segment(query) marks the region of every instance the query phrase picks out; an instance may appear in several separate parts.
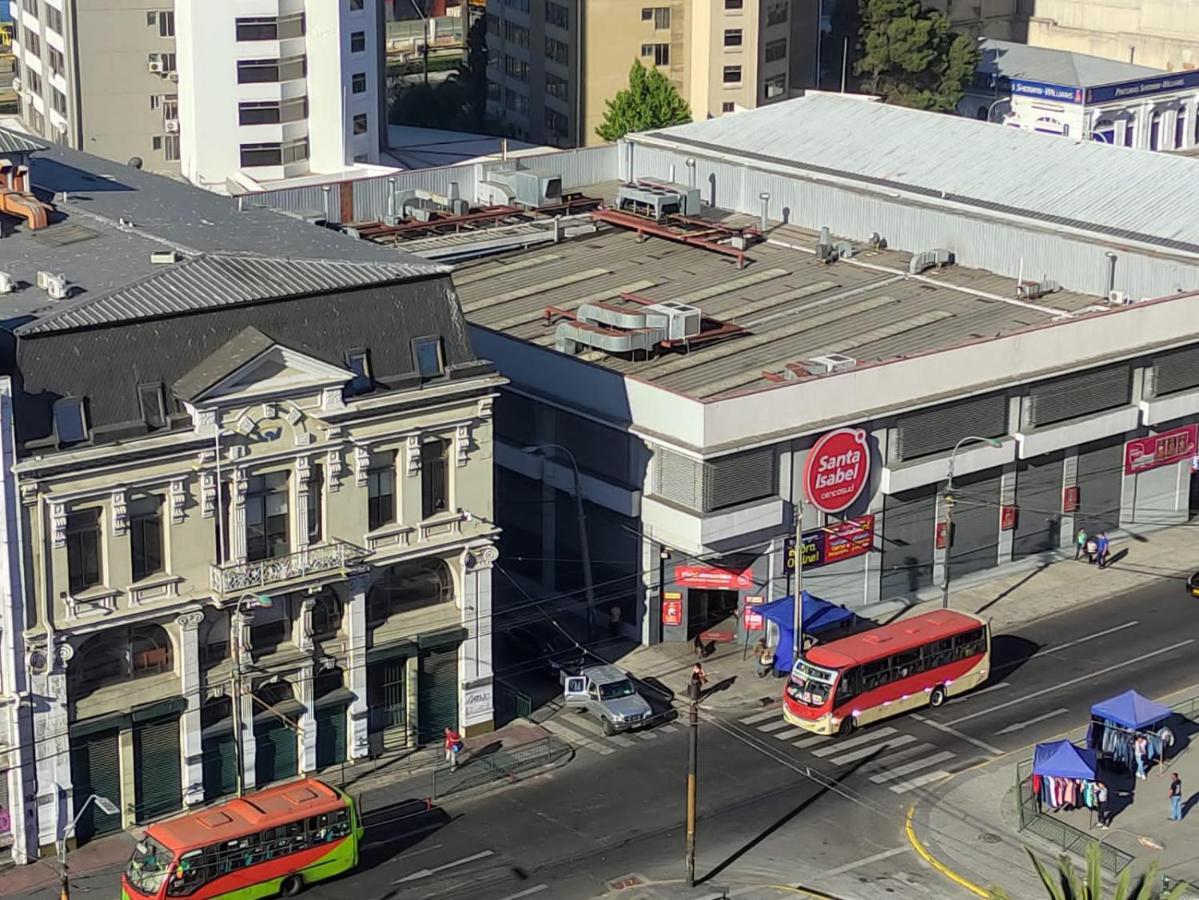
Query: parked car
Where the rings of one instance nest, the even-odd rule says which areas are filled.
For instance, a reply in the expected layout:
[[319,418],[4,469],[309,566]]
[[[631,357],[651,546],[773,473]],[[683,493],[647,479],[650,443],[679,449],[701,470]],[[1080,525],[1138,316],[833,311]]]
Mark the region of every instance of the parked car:
[[1195,597],[1199,597],[1199,572],[1196,572],[1187,579],[1187,589],[1188,593]]
[[631,679],[613,665],[597,665],[583,668],[578,674],[562,673],[565,705],[581,708],[599,719],[604,734],[609,736],[618,732],[631,730],[646,724],[653,714],[649,703],[641,697]]

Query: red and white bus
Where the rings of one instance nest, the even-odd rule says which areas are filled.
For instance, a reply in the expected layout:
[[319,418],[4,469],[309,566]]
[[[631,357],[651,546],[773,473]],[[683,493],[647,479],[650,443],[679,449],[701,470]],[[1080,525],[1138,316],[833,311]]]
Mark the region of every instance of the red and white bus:
[[963,693],[985,682],[989,674],[990,638],[988,623],[975,616],[946,609],[920,615],[811,648],[794,667],[784,692],[783,711],[786,721],[819,734],[849,734],[855,727],[926,705],[940,706],[947,697]]

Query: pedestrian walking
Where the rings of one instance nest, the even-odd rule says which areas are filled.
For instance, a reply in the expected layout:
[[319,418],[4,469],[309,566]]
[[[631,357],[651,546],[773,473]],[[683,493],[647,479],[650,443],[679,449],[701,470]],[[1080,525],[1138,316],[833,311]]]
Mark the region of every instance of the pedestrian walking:
[[455,770],[458,766],[458,757],[463,748],[463,741],[461,736],[454,727],[447,726],[444,731],[445,760],[451,764],[451,771]]
[[1101,569],[1106,567],[1110,545],[1110,541],[1105,532],[1101,532],[1097,538],[1096,555],[1097,566]]
[[1109,828],[1111,819],[1111,811],[1108,799],[1108,790],[1106,786],[1103,782],[1096,782],[1096,798],[1098,809],[1098,824],[1101,829],[1106,830]]
[[1076,539],[1076,550],[1074,559],[1077,560],[1086,552],[1087,541],[1089,536],[1084,528],[1079,528]]
[[1097,541],[1093,536],[1086,541],[1085,550],[1084,550],[1088,564],[1095,562],[1095,557],[1097,550]]
[[1169,788],[1170,810],[1170,820],[1177,821],[1181,821],[1182,817],[1182,785],[1180,775],[1176,772],[1172,774]]
[[707,685],[708,677],[702,663],[697,662],[693,667],[692,672],[691,679],[698,682],[701,687]]
[[1138,734],[1134,741],[1134,756],[1136,764],[1136,777],[1141,780],[1146,779],[1146,761],[1148,750],[1148,742],[1144,735]]
[[608,628],[610,637],[614,639],[619,637],[621,632],[621,608],[617,605],[613,605],[609,611],[609,623]]

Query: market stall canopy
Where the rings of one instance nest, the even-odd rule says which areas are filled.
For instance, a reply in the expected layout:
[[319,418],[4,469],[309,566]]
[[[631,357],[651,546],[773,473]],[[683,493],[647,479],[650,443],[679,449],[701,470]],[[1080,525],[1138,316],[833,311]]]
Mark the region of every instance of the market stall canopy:
[[[794,609],[794,596],[787,596],[759,606],[755,610],[779,627],[779,645],[776,650],[775,669],[780,672],[789,672],[792,667],[792,657]],[[804,590],[802,597],[803,632],[808,635],[820,635],[840,625],[847,625],[854,619],[854,613],[844,607],[818,598]]]
[[1088,780],[1096,780],[1096,754],[1091,750],[1082,749],[1067,741],[1063,740],[1036,745],[1034,753],[1033,774],[1045,776],[1073,778]]
[[1117,696],[1093,705],[1090,711],[1095,718],[1111,721],[1131,729],[1141,729],[1160,721],[1172,715],[1171,709],[1142,696],[1134,690],[1130,690]]

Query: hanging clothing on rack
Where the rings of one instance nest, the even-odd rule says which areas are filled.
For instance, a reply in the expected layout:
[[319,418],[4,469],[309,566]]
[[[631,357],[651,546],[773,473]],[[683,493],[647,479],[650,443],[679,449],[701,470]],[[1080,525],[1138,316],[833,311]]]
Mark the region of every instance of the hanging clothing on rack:
[[1085,808],[1094,809],[1098,807],[1096,784],[1092,781],[1066,777],[1033,775],[1033,788],[1042,805],[1052,810]]

